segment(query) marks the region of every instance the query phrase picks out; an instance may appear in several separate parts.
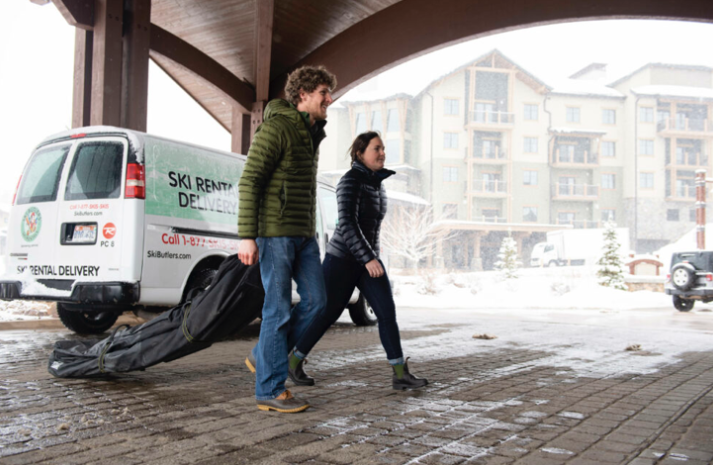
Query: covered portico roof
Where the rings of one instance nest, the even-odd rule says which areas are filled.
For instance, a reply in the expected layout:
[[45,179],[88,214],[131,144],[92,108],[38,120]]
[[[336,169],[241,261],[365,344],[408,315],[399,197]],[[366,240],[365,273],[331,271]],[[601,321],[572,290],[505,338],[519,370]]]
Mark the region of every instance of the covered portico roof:
[[[577,20],[620,18],[680,19],[713,22],[713,3],[709,0],[684,0],[677,2],[666,0],[515,0],[504,4],[486,0],[211,0],[150,0],[149,56],[226,129],[235,130],[235,109],[247,115],[254,110],[254,104],[280,95],[288,72],[304,64],[321,64],[337,75],[339,84],[334,97],[338,97],[361,82],[393,66],[424,53],[482,35],[525,26]],[[70,24],[90,31],[95,25],[95,16],[105,22],[112,19],[112,14],[101,16],[115,0],[52,0]],[[125,0],[129,3],[144,9],[143,0]],[[129,30],[124,22],[124,35]],[[50,0],[31,0],[40,3]]]

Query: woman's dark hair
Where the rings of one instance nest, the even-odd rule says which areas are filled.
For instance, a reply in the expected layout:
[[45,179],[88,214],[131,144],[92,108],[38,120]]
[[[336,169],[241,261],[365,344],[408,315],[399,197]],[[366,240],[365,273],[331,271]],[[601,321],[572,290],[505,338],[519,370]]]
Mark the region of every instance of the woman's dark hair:
[[361,161],[360,154],[363,154],[366,149],[373,138],[377,137],[381,137],[379,133],[374,131],[367,131],[369,132],[362,133],[357,136],[349,149],[348,153],[350,154],[352,162]]

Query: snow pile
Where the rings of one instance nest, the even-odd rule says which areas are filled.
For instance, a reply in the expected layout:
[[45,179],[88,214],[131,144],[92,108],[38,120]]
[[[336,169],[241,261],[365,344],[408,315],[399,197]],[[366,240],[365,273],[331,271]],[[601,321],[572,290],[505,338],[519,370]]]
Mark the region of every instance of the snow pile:
[[631,292],[604,287],[597,284],[596,267],[566,267],[553,269],[522,269],[521,279],[503,281],[496,272],[477,272],[460,274],[456,282],[452,276],[444,274],[438,276],[434,284],[439,289],[436,294],[422,294],[417,291],[423,285],[421,276],[402,276],[390,275],[398,292],[394,299],[398,307],[452,309],[578,309],[621,310],[643,308],[671,308],[671,297],[661,293],[646,291]]
[[0,301],[0,321],[14,321],[23,320],[44,319],[55,318],[55,303],[49,302],[27,301],[23,300],[17,300],[13,301]]

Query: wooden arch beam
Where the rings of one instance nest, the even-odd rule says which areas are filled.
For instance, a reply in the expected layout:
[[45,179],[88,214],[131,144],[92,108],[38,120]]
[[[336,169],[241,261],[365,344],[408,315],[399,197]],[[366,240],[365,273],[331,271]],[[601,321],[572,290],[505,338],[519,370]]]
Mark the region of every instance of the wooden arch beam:
[[[713,0],[683,0],[675,2],[668,0],[512,0],[508,2],[494,2],[490,0],[403,0],[359,22],[322,45],[290,68],[292,70],[304,65],[324,65],[337,76],[339,85],[334,97],[340,96],[360,83],[392,67],[423,54],[476,37],[523,27],[570,21],[604,19],[671,19],[713,22]],[[287,73],[273,79],[270,86],[270,98],[281,96]]]
[[87,30],[92,30],[94,26],[95,6],[94,0],[52,0],[52,2],[68,23],[68,24]]
[[234,100],[241,107],[244,113],[250,113],[255,99],[255,90],[215,60],[190,44],[169,32],[154,24],[151,24],[150,49],[168,58],[209,82]]

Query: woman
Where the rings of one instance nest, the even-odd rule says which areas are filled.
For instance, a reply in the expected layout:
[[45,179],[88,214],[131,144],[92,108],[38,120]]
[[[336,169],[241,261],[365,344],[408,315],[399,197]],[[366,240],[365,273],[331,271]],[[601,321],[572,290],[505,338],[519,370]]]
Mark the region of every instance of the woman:
[[394,372],[392,386],[396,390],[422,388],[428,384],[427,380],[411,375],[402,353],[393,297],[389,280],[382,263],[378,256],[380,226],[386,212],[387,200],[382,181],[395,173],[384,168],[385,156],[383,142],[377,132],[368,132],[358,135],[350,149],[352,168],[342,178],[337,187],[339,217],[338,228],[327,246],[325,259],[322,265],[327,293],[327,304],[324,310],[315,317],[291,353],[289,359],[289,376],[298,385],[312,385],[315,381],[306,375],[302,368],[305,357],[333,323],[339,318],[354,290],[357,286],[372,307],[377,317],[380,338]]

